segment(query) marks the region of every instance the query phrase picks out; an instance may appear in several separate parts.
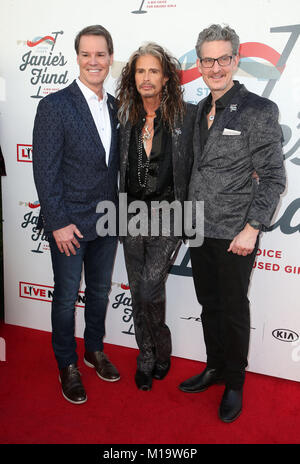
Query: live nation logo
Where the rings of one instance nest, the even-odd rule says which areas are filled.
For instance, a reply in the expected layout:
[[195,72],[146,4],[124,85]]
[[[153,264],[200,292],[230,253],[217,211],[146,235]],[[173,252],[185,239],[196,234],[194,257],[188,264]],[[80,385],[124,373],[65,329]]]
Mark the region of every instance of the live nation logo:
[[148,12],[147,10],[151,11],[151,9],[173,8],[177,6],[175,1],[169,0],[143,0],[140,2],[136,2],[140,4],[139,5],[138,9],[131,11],[131,13],[136,14],[144,14]]
[[32,145],[22,144],[17,144],[17,161],[20,162],[32,163]]
[[57,44],[59,40],[64,33],[63,31],[55,31],[47,35],[35,37],[31,40],[17,42],[24,45],[28,50],[22,55],[19,70],[23,72],[29,72],[30,82],[33,87],[34,85],[34,94],[29,96],[32,98],[36,98],[40,99],[48,94],[59,90],[63,84],[63,86],[68,83],[68,72],[65,68],[67,61],[62,52],[57,49]]
[[42,229],[37,229],[38,220],[39,216],[39,211],[40,205],[38,201],[33,202],[19,201],[19,206],[26,208],[26,212],[23,216],[21,222],[21,228],[27,232],[29,232],[32,243],[32,248],[30,251],[37,254],[41,254],[50,249],[47,238],[44,234]]
[[[126,284],[116,282],[112,282],[112,289],[117,288],[117,293],[112,300],[112,308],[119,310],[122,321],[126,325],[121,332],[126,335],[135,335],[134,330],[132,311],[132,299],[131,299],[129,286]],[[21,298],[37,300],[42,302],[51,303],[53,299],[54,286],[40,284],[29,282],[19,281],[19,297]],[[75,307],[85,309],[85,292],[79,289],[75,306]]]
[[[53,298],[54,287],[52,286],[21,281],[19,284],[19,294],[20,298],[24,298],[36,300],[46,302],[52,302]],[[85,300],[85,295],[83,291],[79,291],[77,299],[75,306],[77,307],[84,308]]]

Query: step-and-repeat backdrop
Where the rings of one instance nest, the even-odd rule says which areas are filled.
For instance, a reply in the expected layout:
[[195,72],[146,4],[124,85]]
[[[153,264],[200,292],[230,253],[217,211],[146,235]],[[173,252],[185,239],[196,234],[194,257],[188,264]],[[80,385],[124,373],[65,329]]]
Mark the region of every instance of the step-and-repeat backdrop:
[[[212,3],[193,0],[87,0],[83,3],[66,0],[53,0],[47,3],[36,0],[2,0],[0,23],[0,111],[1,147],[6,161],[7,177],[2,179],[3,195],[5,296],[5,319],[8,323],[47,331],[51,330],[50,316],[53,285],[49,248],[44,236],[36,228],[39,206],[32,173],[32,128],[37,105],[41,98],[70,84],[78,75],[75,50],[73,44],[76,33],[88,24],[102,24],[112,33],[115,49],[114,62],[105,88],[114,95],[116,82],[122,68],[133,51],[146,41],[155,41],[168,49],[180,60],[183,72],[182,77],[186,101],[197,103],[208,94],[208,90],[195,66],[196,56],[194,47],[199,31],[213,23],[230,24],[240,35],[242,57],[236,76],[248,89],[275,101],[280,109],[280,121],[284,135],[285,164],[288,177],[288,185],[277,211],[270,231],[263,236],[253,272],[249,294],[251,305],[251,340],[249,358],[249,371],[300,381],[300,305],[299,301],[300,277],[300,197],[299,193],[300,173],[300,79],[299,74],[300,52],[300,6],[298,0],[254,0],[242,3],[238,0],[217,1]],[[206,359],[200,316],[201,309],[196,300],[192,280],[188,248],[183,245],[167,280],[167,320],[173,335],[173,355],[202,361]],[[132,315],[131,297],[123,257],[123,249],[119,244],[106,323],[106,342],[136,348]],[[76,306],[76,335],[82,338],[84,325],[84,281],[82,281]]]

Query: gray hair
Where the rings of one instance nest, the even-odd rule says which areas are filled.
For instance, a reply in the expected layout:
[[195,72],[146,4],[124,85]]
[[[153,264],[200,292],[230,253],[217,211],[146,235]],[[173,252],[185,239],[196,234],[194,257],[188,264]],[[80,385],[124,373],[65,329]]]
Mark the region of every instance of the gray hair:
[[180,65],[177,59],[171,55],[168,51],[156,43],[154,42],[148,42],[139,47],[131,56],[129,59],[129,65],[135,64],[138,58],[145,55],[151,55],[159,59],[162,66],[163,74],[165,76],[170,77],[170,66],[175,66],[179,72],[180,68]]
[[239,37],[233,29],[228,26],[223,27],[218,24],[213,24],[199,33],[198,39],[196,45],[196,51],[198,58],[201,58],[201,48],[204,42],[219,41],[227,41],[231,42],[233,55],[238,55],[240,42]]
[[176,127],[177,119],[182,119],[185,111],[185,104],[183,100],[183,92],[180,80],[180,64],[178,60],[166,50],[162,47],[154,42],[150,42],[142,46],[131,55],[129,61],[124,67],[118,81],[116,92],[119,108],[118,115],[120,123],[125,125],[128,119],[133,126],[137,123],[143,107],[143,103],[140,95],[136,87],[135,79],[136,63],[139,57],[146,55],[151,55],[157,58],[161,64],[162,68],[163,76],[168,78],[163,90],[161,97],[161,108],[162,120],[171,131]]

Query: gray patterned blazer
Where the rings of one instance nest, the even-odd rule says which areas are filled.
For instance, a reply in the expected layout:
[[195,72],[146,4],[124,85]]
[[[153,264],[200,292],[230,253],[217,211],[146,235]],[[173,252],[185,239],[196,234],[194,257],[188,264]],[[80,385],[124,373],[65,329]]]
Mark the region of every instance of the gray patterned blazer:
[[[262,223],[264,227],[268,227],[285,186],[285,172],[283,164],[282,142],[282,132],[278,120],[278,108],[274,102],[250,92],[243,86],[234,94],[231,101],[210,129],[206,145],[201,153],[199,120],[206,98],[198,104],[198,109],[193,142],[194,152],[194,162],[189,189],[189,200],[204,200],[204,236],[213,238],[232,239],[243,229],[248,220],[254,219]],[[252,176],[254,170],[259,175],[259,183]]]

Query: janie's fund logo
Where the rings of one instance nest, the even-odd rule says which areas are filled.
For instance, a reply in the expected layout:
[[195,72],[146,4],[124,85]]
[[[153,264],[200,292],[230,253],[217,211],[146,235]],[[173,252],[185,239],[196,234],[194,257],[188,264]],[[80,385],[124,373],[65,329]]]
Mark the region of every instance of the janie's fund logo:
[[29,73],[31,86],[34,86],[34,93],[30,98],[42,98],[48,94],[58,90],[68,82],[68,72],[65,68],[67,61],[63,54],[58,50],[57,45],[58,40],[64,32],[62,31],[56,31],[48,35],[36,37],[31,40],[27,40],[25,45],[28,50],[21,56],[21,63],[19,67],[20,71]]
[[40,254],[45,252],[49,250],[49,244],[47,238],[43,232],[43,230],[37,228],[38,222],[40,205],[38,201],[34,202],[19,201],[19,206],[26,208],[26,213],[22,217],[21,224],[21,228],[26,231],[26,235],[30,237],[33,245],[29,248],[31,252]]

